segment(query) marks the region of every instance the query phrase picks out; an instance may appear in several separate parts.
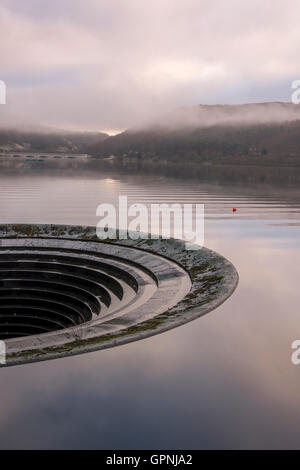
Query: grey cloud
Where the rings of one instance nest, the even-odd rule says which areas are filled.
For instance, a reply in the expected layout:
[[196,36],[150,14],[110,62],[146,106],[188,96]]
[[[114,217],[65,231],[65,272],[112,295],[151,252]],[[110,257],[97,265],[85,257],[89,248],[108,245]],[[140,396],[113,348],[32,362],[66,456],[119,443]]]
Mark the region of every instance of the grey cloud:
[[163,0],[151,2],[132,0],[128,2],[121,0],[102,1],[88,0],[64,0],[48,3],[31,0],[24,2],[3,0],[0,9],[0,26],[3,38],[0,42],[1,69],[0,79],[6,79],[8,91],[8,106],[0,110],[0,122],[24,122],[72,128],[93,129],[122,129],[178,107],[203,103],[284,100],[289,98],[291,80],[299,78],[296,56],[300,43],[300,33],[297,22],[300,11],[299,0],[291,0],[288,5],[282,0],[260,2],[256,0],[237,1],[205,0]]

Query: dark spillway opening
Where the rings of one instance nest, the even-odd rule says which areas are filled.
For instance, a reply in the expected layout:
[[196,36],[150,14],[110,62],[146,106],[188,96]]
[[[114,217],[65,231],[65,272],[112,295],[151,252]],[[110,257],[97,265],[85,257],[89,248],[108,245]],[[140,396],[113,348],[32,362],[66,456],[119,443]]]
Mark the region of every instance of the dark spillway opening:
[[93,259],[75,251],[62,252],[44,249],[40,250],[14,248],[6,249],[0,248],[0,339],[7,339],[47,333],[67,328],[76,327],[91,320],[100,314],[102,308],[110,307],[112,297],[122,300],[123,296],[123,288],[120,280],[127,276],[128,284],[132,282],[129,275],[117,268],[110,265],[109,261],[101,259]]
[[[36,263],[19,262],[0,263],[0,338],[4,339],[46,333],[61,329],[77,326],[92,319],[93,312],[99,313],[100,305],[96,298],[87,288],[88,281],[68,272],[67,266],[55,265],[48,265]],[[94,294],[99,294],[95,285]]]

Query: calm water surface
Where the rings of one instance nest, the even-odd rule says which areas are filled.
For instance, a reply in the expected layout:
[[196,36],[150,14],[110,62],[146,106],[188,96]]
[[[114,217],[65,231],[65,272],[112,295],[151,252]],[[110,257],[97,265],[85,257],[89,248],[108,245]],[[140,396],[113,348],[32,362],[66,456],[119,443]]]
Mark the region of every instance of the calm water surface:
[[[300,368],[291,364],[291,342],[300,338],[299,284],[300,274],[300,190],[222,186],[173,181],[164,179],[90,174],[70,173],[31,176],[20,174],[0,175],[0,222],[38,223],[93,224],[97,223],[96,206],[103,202],[117,202],[119,195],[128,195],[130,202],[205,203],[205,245],[221,253],[234,263],[240,275],[240,283],[234,295],[223,305],[207,316],[174,330],[152,338],[117,348],[64,359],[0,370],[1,395],[0,448],[195,448],[300,448]],[[232,207],[237,207],[237,213],[233,214]]]

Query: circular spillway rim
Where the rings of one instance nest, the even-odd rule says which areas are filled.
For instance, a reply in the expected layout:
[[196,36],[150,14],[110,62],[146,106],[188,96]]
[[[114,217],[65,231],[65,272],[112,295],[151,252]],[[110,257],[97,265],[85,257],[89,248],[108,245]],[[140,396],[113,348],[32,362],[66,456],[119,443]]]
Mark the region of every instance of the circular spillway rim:
[[120,231],[116,240],[100,241],[97,237],[95,227],[58,225],[29,225],[11,224],[0,226],[0,251],[17,248],[25,251],[30,248],[37,251],[41,249],[54,251],[58,249],[80,252],[89,252],[92,258],[94,253],[106,260],[113,259],[116,264],[124,262],[129,272],[130,266],[142,269],[152,277],[158,288],[134,306],[135,299],[130,302],[123,316],[113,315],[107,317],[105,321],[100,316],[78,326],[42,334],[10,339],[6,341],[7,357],[6,366],[51,359],[104,349],[135,341],[161,333],[193,320],[213,310],[223,303],[234,291],[238,283],[238,274],[233,265],[222,256],[206,248],[192,247],[190,243],[188,251],[184,241],[172,239],[153,239],[144,237],[134,240],[125,237]]

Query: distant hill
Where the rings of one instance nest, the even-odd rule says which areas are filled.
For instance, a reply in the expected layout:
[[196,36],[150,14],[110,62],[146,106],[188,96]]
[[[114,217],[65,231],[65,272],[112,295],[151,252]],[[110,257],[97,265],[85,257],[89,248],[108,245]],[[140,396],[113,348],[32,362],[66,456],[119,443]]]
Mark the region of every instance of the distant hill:
[[77,133],[58,131],[33,130],[21,131],[0,129],[0,153],[7,148],[13,150],[88,153],[95,157],[88,160],[88,165],[95,169],[106,169],[134,173],[162,175],[177,177],[196,178],[202,181],[232,182],[244,183],[251,182],[284,184],[289,183],[300,184],[300,105],[277,103],[270,103],[235,105],[217,105],[213,106],[203,105],[179,109],[172,113],[159,118],[154,122],[128,130],[113,137],[102,133]]
[[153,155],[160,159],[184,161],[210,161],[226,157],[230,158],[242,156],[259,155],[264,156],[269,155],[285,157],[296,153],[300,155],[300,120],[282,123],[238,125],[216,125],[204,128],[177,130],[156,129],[141,131],[128,131],[95,144],[90,147],[89,151],[96,156],[107,156],[112,154],[121,156],[126,155],[130,152],[141,152],[145,157]]
[[131,129],[91,146],[91,151],[96,155],[121,154],[133,151],[155,153],[158,157],[171,159],[178,158],[192,159],[212,156],[216,153],[221,156],[225,155],[246,154],[253,148],[266,149],[272,152],[294,152],[299,150],[300,106],[288,103],[262,103],[262,104],[198,106],[179,109],[173,115],[169,115],[155,123],[150,123],[147,127],[138,129]]
[[102,133],[55,131],[37,131],[6,129],[0,129],[0,148],[6,148],[9,150],[25,150],[49,152],[57,152],[62,151],[78,153],[86,153],[89,147],[93,144],[103,142],[109,135]]
[[263,103],[258,104],[207,106],[202,105],[178,110],[172,115],[167,116],[143,128],[131,129],[92,145],[89,150],[95,157],[104,158],[114,155],[113,163],[115,167],[134,170],[168,174],[175,176],[195,176],[203,178],[231,179],[245,181],[248,177],[254,179],[256,170],[260,181],[268,181],[276,171],[280,179],[280,169],[285,168],[281,173],[290,173],[288,179],[300,179],[300,106],[287,103]]

